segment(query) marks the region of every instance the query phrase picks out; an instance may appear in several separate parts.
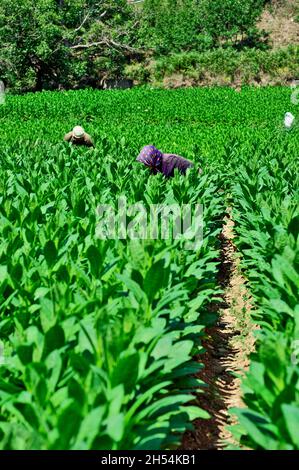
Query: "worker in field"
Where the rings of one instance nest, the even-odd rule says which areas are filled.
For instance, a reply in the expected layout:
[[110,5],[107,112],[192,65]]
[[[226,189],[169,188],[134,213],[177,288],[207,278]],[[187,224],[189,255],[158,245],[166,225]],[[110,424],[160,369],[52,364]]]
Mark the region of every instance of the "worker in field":
[[64,136],[64,140],[68,142],[70,142],[75,145],[80,145],[90,147],[94,147],[94,145],[90,135],[86,133],[82,126],[75,126],[72,131],[68,133]]
[[[163,153],[153,146],[145,146],[141,151],[136,160],[141,163],[150,168],[152,174],[163,173],[167,177],[173,177],[176,168],[181,174],[185,175],[188,168],[194,167],[194,163],[178,155],[170,154]],[[202,173],[201,168],[198,173]]]

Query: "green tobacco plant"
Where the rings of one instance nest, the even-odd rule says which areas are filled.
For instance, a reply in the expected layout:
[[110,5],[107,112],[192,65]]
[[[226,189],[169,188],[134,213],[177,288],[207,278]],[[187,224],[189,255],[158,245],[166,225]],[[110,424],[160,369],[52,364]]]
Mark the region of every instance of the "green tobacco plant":
[[299,400],[298,387],[299,379],[298,356],[299,326],[299,274],[298,191],[299,185],[298,174],[295,168],[297,149],[289,140],[281,149],[280,157],[278,160],[277,143],[265,155],[261,146],[256,148],[254,159],[245,163],[238,169],[236,183],[232,186],[235,197],[235,218],[237,222],[237,244],[243,255],[242,261],[244,272],[248,278],[255,300],[255,320],[261,327],[257,336],[256,353],[252,355],[250,368],[244,381],[244,401],[247,408],[231,410],[239,417],[240,426],[232,429],[242,443],[254,449],[283,450],[299,449],[299,436],[297,422],[299,414]]
[[[208,413],[196,404],[195,394],[203,392],[207,386],[201,379],[203,344],[207,327],[214,325],[217,318],[213,305],[221,293],[217,280],[220,260],[220,234],[227,205],[233,207],[237,245],[242,254],[242,265],[255,299],[254,320],[260,324],[256,350],[244,387],[245,409],[236,411],[239,417],[238,437],[251,448],[297,448],[298,370],[296,351],[298,336],[298,194],[297,162],[298,138],[297,130],[285,133],[280,125],[286,108],[296,114],[296,107],[290,104],[290,89],[276,87],[257,90],[245,87],[240,94],[227,88],[166,91],[157,90],[50,92],[7,97],[0,109],[1,126],[4,137],[0,142],[0,343],[3,354],[0,363],[0,449],[172,449],[178,447],[185,429],[192,429],[192,420],[209,419]],[[151,204],[201,204],[203,212],[203,242],[193,250],[186,250],[180,239],[100,239],[97,235],[98,218],[97,207],[105,203],[117,210],[120,197],[125,197],[128,205],[142,203],[148,212]],[[178,153],[194,161],[195,167],[184,177],[178,174],[167,180],[162,175],[150,176],[148,170],[134,160],[145,144],[153,144],[165,152]],[[63,142],[63,134],[80,122],[95,139],[95,149],[77,148]]]

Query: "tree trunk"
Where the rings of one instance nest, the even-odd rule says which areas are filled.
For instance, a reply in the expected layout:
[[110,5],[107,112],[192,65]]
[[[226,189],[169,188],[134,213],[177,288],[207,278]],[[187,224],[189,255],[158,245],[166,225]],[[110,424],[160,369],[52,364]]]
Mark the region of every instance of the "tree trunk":
[[43,75],[42,68],[38,68],[38,69],[36,73],[36,78],[35,91],[42,91],[43,87]]

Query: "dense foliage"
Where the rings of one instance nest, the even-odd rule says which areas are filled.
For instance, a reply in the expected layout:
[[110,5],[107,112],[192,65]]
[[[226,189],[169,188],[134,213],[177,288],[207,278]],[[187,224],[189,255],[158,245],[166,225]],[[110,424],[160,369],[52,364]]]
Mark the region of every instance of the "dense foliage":
[[211,42],[208,36],[201,35],[200,26],[200,15],[199,2],[196,0],[189,0],[185,1],[177,0],[145,0],[140,19],[141,27],[140,35],[143,46],[149,46],[153,48],[156,54],[164,54],[173,51],[182,51],[197,48],[205,50],[207,47],[211,46]]
[[129,45],[131,37],[133,16],[132,11],[125,0],[109,1],[77,0],[73,1],[67,0],[60,1],[52,0],[2,0],[0,6],[0,39],[1,43],[0,60],[0,77],[12,88],[16,90],[40,90],[44,88],[70,87],[104,77],[103,71],[113,71],[117,73],[125,60],[126,53],[133,54]]
[[256,25],[265,2],[261,0],[145,0],[137,8],[125,0],[110,1],[74,0],[2,0],[0,6],[0,77],[11,91],[21,91],[49,89],[64,89],[90,86],[101,87],[106,80],[126,77],[125,66],[137,62],[143,65],[148,61],[172,54],[210,52],[221,47],[228,55],[228,62],[230,63],[230,48],[237,50],[247,47],[260,49],[268,47],[263,33],[257,30]]
[[262,13],[264,0],[240,0],[236,1],[226,0],[145,0],[142,12],[142,19],[141,23],[144,27],[144,43],[148,44],[149,39],[158,53],[181,52],[191,50],[206,50],[225,43],[230,39],[230,44],[247,40],[248,43],[252,40],[257,43],[259,36],[256,25],[258,19]]
[[[205,389],[197,374],[203,366],[200,359],[205,328],[217,319],[209,306],[219,291],[216,281],[219,255],[218,236],[227,204],[233,206],[237,235],[236,242],[243,255],[243,264],[255,297],[254,314],[261,327],[245,390],[246,408],[237,412],[241,424],[234,433],[251,448],[299,448],[297,420],[299,407],[298,386],[299,369],[296,361],[292,361],[292,343],[298,339],[298,181],[295,175],[298,144],[298,129],[287,133],[280,125],[286,108],[296,114],[296,106],[290,104],[290,90],[282,88],[248,89],[239,94],[230,89],[196,89],[172,91],[137,90],[122,92],[46,92],[18,97],[9,96],[0,108],[1,129],[4,136],[0,142],[0,350],[4,353],[0,365],[0,444],[2,449],[147,449],[169,448],[178,445],[181,435],[194,418],[209,419],[207,413],[195,404],[193,392]],[[198,250],[185,251],[179,240],[98,240],[96,207],[102,202],[116,206],[119,195],[125,195],[129,203],[202,203],[204,208],[204,243]],[[204,167],[200,178],[195,167],[186,178],[177,175],[167,182],[162,176],[148,177],[148,170],[134,161],[141,146],[152,142],[163,150],[182,154]],[[96,140],[95,150],[75,149],[62,141],[63,134],[77,123],[83,124]]]
[[266,51],[247,48],[239,52],[234,49],[219,48],[204,52],[191,52],[172,54],[149,61],[145,64],[132,61],[125,69],[125,75],[140,84],[150,83],[156,87],[168,87],[208,85],[228,85],[265,84],[287,84],[293,76],[294,79],[299,76],[299,46],[290,46],[287,48],[270,51]]
[[263,10],[264,0],[200,0],[200,12],[203,31],[211,37],[214,45],[224,40],[234,39],[237,44],[241,34],[241,40],[254,43],[258,41],[259,35],[256,25],[257,21],[260,17]]

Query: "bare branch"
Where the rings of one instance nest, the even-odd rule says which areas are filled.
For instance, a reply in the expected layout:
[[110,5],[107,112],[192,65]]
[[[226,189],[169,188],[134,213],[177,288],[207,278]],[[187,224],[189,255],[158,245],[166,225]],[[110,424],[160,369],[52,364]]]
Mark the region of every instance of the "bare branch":
[[96,47],[102,45],[107,45],[106,41],[98,41],[100,42],[96,42],[85,44],[80,44],[71,46],[70,48],[74,50],[87,49],[92,47]]
[[[86,15],[84,19],[83,18],[83,22],[73,31],[76,32],[80,31],[80,30],[84,25],[91,15],[92,12],[90,10]],[[107,10],[106,10],[100,14],[100,18],[102,18],[107,14]]]
[[115,42],[115,41],[111,39],[110,38],[109,43],[116,48],[128,50],[127,51],[134,53],[143,53],[144,51],[139,50],[135,48],[132,48],[132,47],[125,44],[120,44]]
[[145,52],[144,51],[137,49],[125,44],[120,44],[111,39],[105,38],[100,41],[84,44],[80,44],[74,45],[70,47],[72,50],[82,50],[105,45],[108,47],[112,47],[118,50],[125,50],[132,53],[137,54],[142,54]]
[[78,32],[84,25],[90,16],[90,12],[88,12],[80,26],[75,29],[74,32]]

